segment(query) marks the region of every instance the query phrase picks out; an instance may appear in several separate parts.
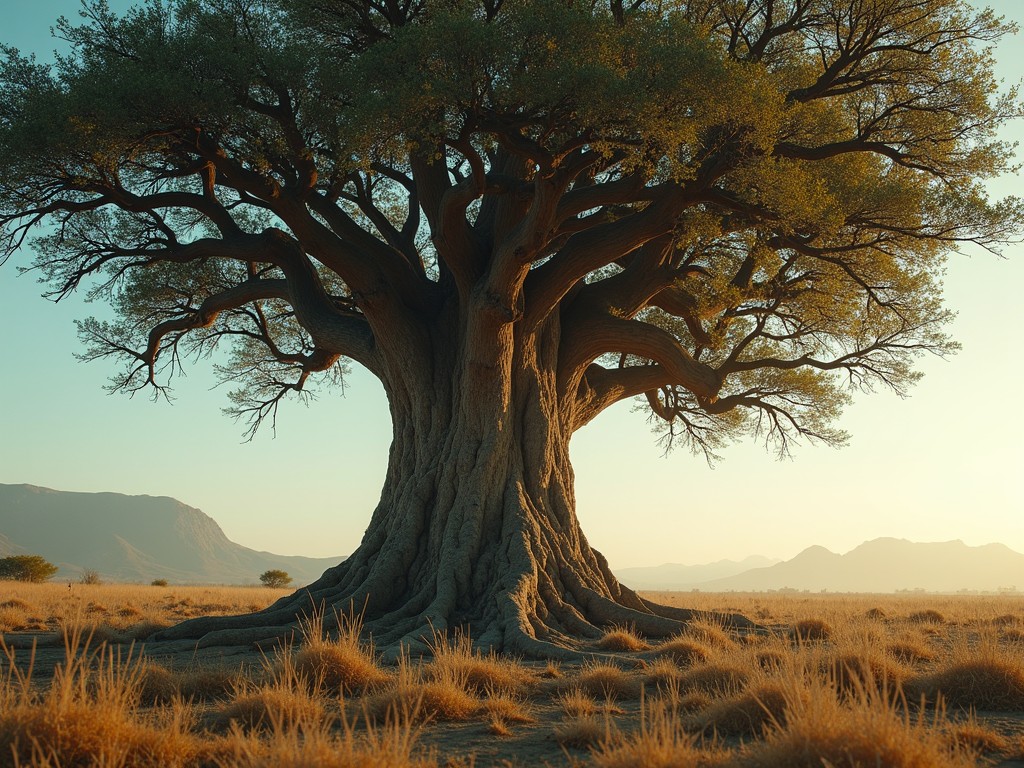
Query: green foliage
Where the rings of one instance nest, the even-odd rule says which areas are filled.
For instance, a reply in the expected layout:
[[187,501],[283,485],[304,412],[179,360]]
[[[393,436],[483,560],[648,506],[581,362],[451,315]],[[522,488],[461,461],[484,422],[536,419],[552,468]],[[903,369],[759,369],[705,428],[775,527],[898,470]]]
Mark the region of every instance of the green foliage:
[[49,580],[59,569],[39,555],[14,555],[0,559],[0,579],[33,582],[43,582]]
[[151,586],[160,587],[164,587],[168,586],[168,580],[161,578],[157,578],[159,579],[155,579],[151,582]]
[[[843,442],[834,423],[853,391],[885,386],[903,395],[915,381],[918,357],[957,351],[944,329],[953,315],[940,304],[945,254],[969,244],[992,250],[1021,234],[1024,209],[1018,200],[989,201],[982,181],[1013,169],[1012,149],[995,138],[1000,125],[1023,112],[1014,89],[998,93],[989,46],[1013,29],[959,0],[752,2],[744,14],[732,0],[583,4],[561,0],[421,0],[395,5],[284,0],[151,0],[121,16],[90,0],[80,25],[57,24],[73,51],[50,67],[7,48],[0,69],[0,247],[13,254],[43,222],[56,225],[34,241],[38,266],[58,297],[87,282],[93,298],[110,301],[118,319],[80,323],[86,359],[113,358],[125,363],[112,388],[161,392],[185,360],[216,353],[220,377],[235,384],[231,411],[258,426],[285,399],[340,382],[350,358],[370,368],[392,392],[423,388],[414,378],[437,344],[461,345],[462,332],[441,326],[453,318],[478,328],[474,297],[489,296],[514,324],[561,322],[558,380],[575,430],[616,399],[643,394],[666,434],[708,454],[737,434],[754,434],[785,454],[793,438]],[[491,337],[493,360],[514,360],[498,348],[504,339],[532,337],[525,332]]]
[[275,589],[287,587],[293,580],[286,571],[278,569],[270,569],[261,574],[259,578],[261,583],[266,587]]

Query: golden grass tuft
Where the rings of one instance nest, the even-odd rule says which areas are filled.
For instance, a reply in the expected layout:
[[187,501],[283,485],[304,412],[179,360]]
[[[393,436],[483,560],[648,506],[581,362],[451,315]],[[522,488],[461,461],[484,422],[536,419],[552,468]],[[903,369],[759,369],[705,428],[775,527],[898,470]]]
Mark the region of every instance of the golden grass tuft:
[[867,687],[841,699],[828,680],[806,669],[802,675],[794,675],[786,700],[786,724],[769,728],[762,739],[748,743],[724,765],[737,768],[821,768],[825,766],[884,766],[888,768],[977,768],[971,752],[952,746],[932,717],[922,711],[916,718],[910,715],[904,699]]
[[670,686],[677,685],[682,672],[679,666],[670,658],[657,658],[651,663],[647,664],[644,668],[644,681],[645,685],[651,686],[658,690],[663,690]]
[[168,668],[156,663],[147,661],[142,664],[139,682],[139,699],[142,704],[149,706],[167,704],[180,694],[178,677]]
[[842,653],[824,661],[823,670],[838,692],[843,695],[855,694],[866,687],[873,687],[880,691],[900,689],[906,677],[905,671],[888,657],[869,648],[852,652]]
[[596,768],[677,768],[683,766],[694,768],[717,764],[719,757],[715,750],[709,750],[698,744],[697,738],[684,730],[678,712],[678,700],[674,697],[642,703],[639,727],[626,736],[612,729],[592,754],[591,763]]
[[1010,739],[991,728],[985,726],[978,722],[973,712],[967,720],[948,724],[944,730],[945,736],[953,749],[966,750],[981,755],[990,754],[1007,754],[1012,748],[1012,743]]
[[335,615],[338,633],[336,638],[328,638],[324,631],[323,613],[316,613],[301,623],[302,645],[291,661],[298,675],[304,678],[312,689],[345,694],[357,693],[383,685],[390,679],[389,675],[378,666],[372,647],[361,642],[362,621],[360,616]]
[[644,640],[632,629],[628,627],[614,627],[600,638],[596,644],[599,649],[612,652],[638,652],[650,649],[650,645]]
[[592,661],[584,664],[572,683],[585,693],[597,698],[614,699],[629,699],[639,697],[641,690],[641,684],[637,676],[611,663]]
[[914,664],[931,661],[935,658],[935,654],[925,640],[907,637],[889,642],[885,646],[885,651],[899,662],[910,664]]
[[176,673],[178,692],[184,700],[207,701],[227,699],[233,692],[238,690],[242,682],[242,671],[219,666],[190,668]]
[[421,666],[413,666],[408,658],[402,657],[394,680],[389,686],[372,692],[363,698],[363,704],[367,717],[375,722],[383,722],[395,712],[412,713],[411,717],[419,720],[464,721],[480,713],[482,706],[480,699],[467,691],[467,681],[464,673],[453,667],[434,668],[428,677]]
[[497,719],[505,723],[516,723],[520,724],[535,723],[536,719],[532,714],[527,704],[521,699],[507,695],[499,695],[485,699],[482,707],[492,720]]
[[709,659],[711,654],[706,644],[684,636],[680,636],[668,640],[661,644],[655,649],[655,653],[659,656],[670,658],[679,665],[686,666],[705,662]]
[[789,631],[789,635],[790,639],[796,642],[819,642],[831,639],[834,633],[832,626],[827,622],[819,618],[804,618],[793,623]]
[[610,727],[607,718],[603,721],[592,715],[576,716],[559,724],[554,730],[554,737],[560,746],[581,749],[585,749],[597,745],[608,737]]
[[684,692],[699,691],[714,697],[731,694],[739,690],[747,683],[751,676],[751,672],[732,662],[722,662],[696,666],[683,673],[679,678],[680,690]]
[[0,755],[13,761],[13,765],[91,766],[98,765],[151,767],[166,766],[170,768],[195,764],[201,745],[187,729],[193,715],[185,704],[174,702],[155,717],[138,718],[141,666],[137,659],[102,646],[90,648],[87,638],[79,632],[67,635],[64,662],[56,666],[48,687],[34,688],[29,674],[17,671],[14,650],[1,646],[6,658],[6,668],[0,693]]
[[712,618],[692,620],[687,626],[681,637],[689,638],[703,645],[725,650],[735,648],[737,643],[722,624]]
[[213,725],[222,729],[237,727],[246,733],[256,730],[273,731],[310,723],[321,723],[327,714],[321,699],[310,696],[304,689],[277,682],[273,684],[238,692],[235,697],[221,706],[213,715]]
[[474,651],[469,635],[458,633],[453,638],[440,634],[435,635],[430,645],[434,658],[426,669],[427,677],[436,680],[463,680],[465,689],[473,695],[496,694],[522,695],[537,685],[538,676],[512,659],[501,658],[492,652],[485,655],[478,650]]
[[909,690],[919,696],[923,696],[930,702],[935,702],[941,697],[950,707],[991,711],[1024,711],[1024,662],[1018,657],[1007,654],[984,654],[974,658],[967,658],[943,665],[932,672],[916,678],[908,684]]
[[[231,733],[224,757],[216,761],[217,768],[440,768],[435,752],[416,746],[421,732],[413,726],[408,716],[398,715],[380,726],[370,722],[360,729],[344,718],[336,721],[280,727],[262,739],[250,738],[237,729]],[[449,761],[446,766],[459,765]]]
[[769,725],[785,725],[788,702],[787,692],[780,682],[770,681],[761,683],[748,689],[710,703],[708,707],[689,719],[688,726],[699,731],[713,732],[725,736],[760,736]]
[[938,624],[945,624],[946,618],[940,611],[933,609],[926,609],[913,612],[908,615],[908,620],[913,623]]

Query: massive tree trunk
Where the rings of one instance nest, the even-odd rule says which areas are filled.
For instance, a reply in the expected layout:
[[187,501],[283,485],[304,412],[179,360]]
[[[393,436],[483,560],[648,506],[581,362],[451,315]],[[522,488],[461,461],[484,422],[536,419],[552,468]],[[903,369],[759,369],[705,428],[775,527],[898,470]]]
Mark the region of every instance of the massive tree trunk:
[[617,581],[604,559],[587,541],[576,518],[569,439],[580,422],[576,397],[563,397],[557,376],[561,326],[556,316],[536,333],[521,337],[512,323],[500,323],[506,332],[488,333],[486,312],[469,323],[452,320],[430,330],[430,363],[407,357],[425,346],[401,344],[385,379],[395,432],[382,496],[359,547],[346,561],[324,573],[320,580],[254,615],[193,620],[160,633],[164,639],[197,638],[202,645],[255,641],[287,632],[303,614],[326,609],[328,624],[333,612],[362,612],[366,626],[379,646],[418,645],[436,631],[463,629],[478,645],[525,655],[554,657],[575,654],[610,625],[629,625],[647,636],[665,636],[678,631],[690,612],[650,604]]

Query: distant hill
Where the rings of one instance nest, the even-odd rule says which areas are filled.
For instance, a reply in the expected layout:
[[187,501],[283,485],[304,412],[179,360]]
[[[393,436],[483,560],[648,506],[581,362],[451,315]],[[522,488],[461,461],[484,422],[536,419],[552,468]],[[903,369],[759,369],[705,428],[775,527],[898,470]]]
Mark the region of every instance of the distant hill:
[[0,484],[0,556],[29,553],[39,554],[60,568],[57,579],[76,579],[84,569],[96,569],[104,580],[147,583],[160,577],[174,583],[196,583],[237,584],[258,583],[259,575],[270,568],[288,571],[297,586],[313,582],[324,570],[342,561],[344,557],[320,558],[278,555],[246,548],[229,540],[217,523],[209,516],[170,497],[130,496],[114,493],[63,492],[34,486]]
[[954,592],[962,589],[988,591],[1014,587],[1024,591],[1024,555],[1001,544],[969,546],[958,540],[945,542],[921,543],[892,538],[880,538],[862,544],[842,556],[819,546],[810,547],[790,560],[702,583],[697,588],[708,591],[758,591],[788,588],[815,591],[824,590],[846,592],[890,592],[915,588],[936,592]]
[[697,588],[703,583],[711,580],[729,577],[752,569],[766,567],[778,562],[778,560],[756,555],[748,557],[741,561],[724,560],[698,565],[688,565],[669,563],[657,566],[618,569],[615,574],[623,583],[633,589],[648,590],[686,590]]

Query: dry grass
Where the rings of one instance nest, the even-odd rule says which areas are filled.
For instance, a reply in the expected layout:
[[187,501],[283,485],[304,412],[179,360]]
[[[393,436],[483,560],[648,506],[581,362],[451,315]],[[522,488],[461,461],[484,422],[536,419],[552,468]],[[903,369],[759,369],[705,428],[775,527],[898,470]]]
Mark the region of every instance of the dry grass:
[[[772,632],[748,636],[707,618],[644,653],[623,649],[621,661],[536,665],[476,650],[465,636],[435,637],[432,657],[383,665],[355,621],[332,617],[304,625],[302,642],[262,659],[254,655],[220,665],[184,657],[159,663],[115,642],[144,635],[150,626],[206,611],[248,610],[250,601],[266,597],[261,590],[240,590],[241,600],[203,588],[85,586],[48,585],[55,604],[33,585],[13,585],[0,604],[0,627],[41,625],[43,642],[67,642],[67,661],[55,671],[37,666],[35,681],[24,658],[0,657],[0,768],[260,767],[439,768],[476,765],[624,768],[636,766],[740,766],[958,768],[1024,758],[1024,740],[1012,726],[1024,712],[1023,614],[1018,599],[973,597],[694,594],[668,596],[697,611],[735,611],[759,618]],[[828,626],[827,635],[813,639],[808,616]],[[56,658],[59,648],[41,648],[41,657]],[[132,611],[125,594],[141,595]],[[943,621],[919,618],[937,612]]]
[[582,749],[596,746],[608,738],[610,725],[607,719],[602,720],[595,716],[585,715],[572,718],[561,723],[554,729],[554,738],[561,746]]
[[512,659],[502,658],[493,653],[484,654],[478,650],[474,651],[471,640],[468,636],[458,634],[450,638],[446,635],[436,634],[431,644],[433,659],[426,671],[430,678],[437,681],[458,680],[468,692],[479,695],[494,694],[524,695],[538,683],[538,675]]
[[763,738],[746,744],[725,764],[745,768],[820,768],[824,766],[885,766],[889,768],[968,768],[976,765],[972,752],[953,745],[927,712],[912,716],[901,697],[878,692],[873,684],[858,690],[854,696],[839,696],[827,679],[806,669],[807,674],[793,678],[785,702],[786,722],[767,729]]
[[708,750],[698,743],[697,738],[683,730],[678,710],[678,701],[674,695],[668,698],[645,703],[641,709],[639,726],[627,735],[614,731],[609,732],[593,755],[593,765],[597,768],[675,768],[682,766],[697,768],[718,762],[717,750]]
[[597,642],[597,647],[602,650],[614,652],[637,652],[650,649],[650,645],[644,640],[630,627],[616,627],[603,635]]
[[997,639],[986,637],[975,645],[958,644],[949,659],[937,665],[933,671],[920,675],[907,685],[916,696],[923,696],[930,702],[942,701],[950,707],[975,710],[1024,712],[1024,660],[1019,653],[999,647]]
[[787,691],[780,682],[766,681],[732,695],[715,701],[702,711],[688,720],[689,727],[702,732],[712,732],[719,735],[753,737],[759,736],[771,725],[785,725],[788,700]]
[[611,663],[605,662],[587,662],[580,670],[572,683],[586,694],[599,699],[629,699],[639,697],[641,690],[641,682],[637,676]]
[[682,636],[665,641],[657,647],[655,652],[660,656],[670,658],[679,665],[686,666],[707,661],[711,654],[706,644]]
[[414,663],[407,658],[401,658],[393,685],[385,689],[371,693],[363,699],[363,705],[368,718],[375,722],[384,722],[397,713],[410,713],[413,720],[465,721],[472,718],[481,711],[482,705],[480,698],[467,692],[468,681],[465,674],[451,667],[431,671],[429,676],[422,666]]
[[829,639],[833,636],[834,631],[830,624],[822,619],[818,618],[804,618],[794,623],[791,628],[789,634],[790,638],[797,642],[811,642],[824,641]]
[[305,679],[312,689],[347,695],[383,686],[391,678],[378,664],[371,646],[362,642],[360,638],[362,627],[361,617],[356,615],[334,615],[337,632],[336,637],[329,637],[325,634],[323,613],[319,612],[303,621],[300,628],[302,639],[301,647],[291,660],[298,675]]

